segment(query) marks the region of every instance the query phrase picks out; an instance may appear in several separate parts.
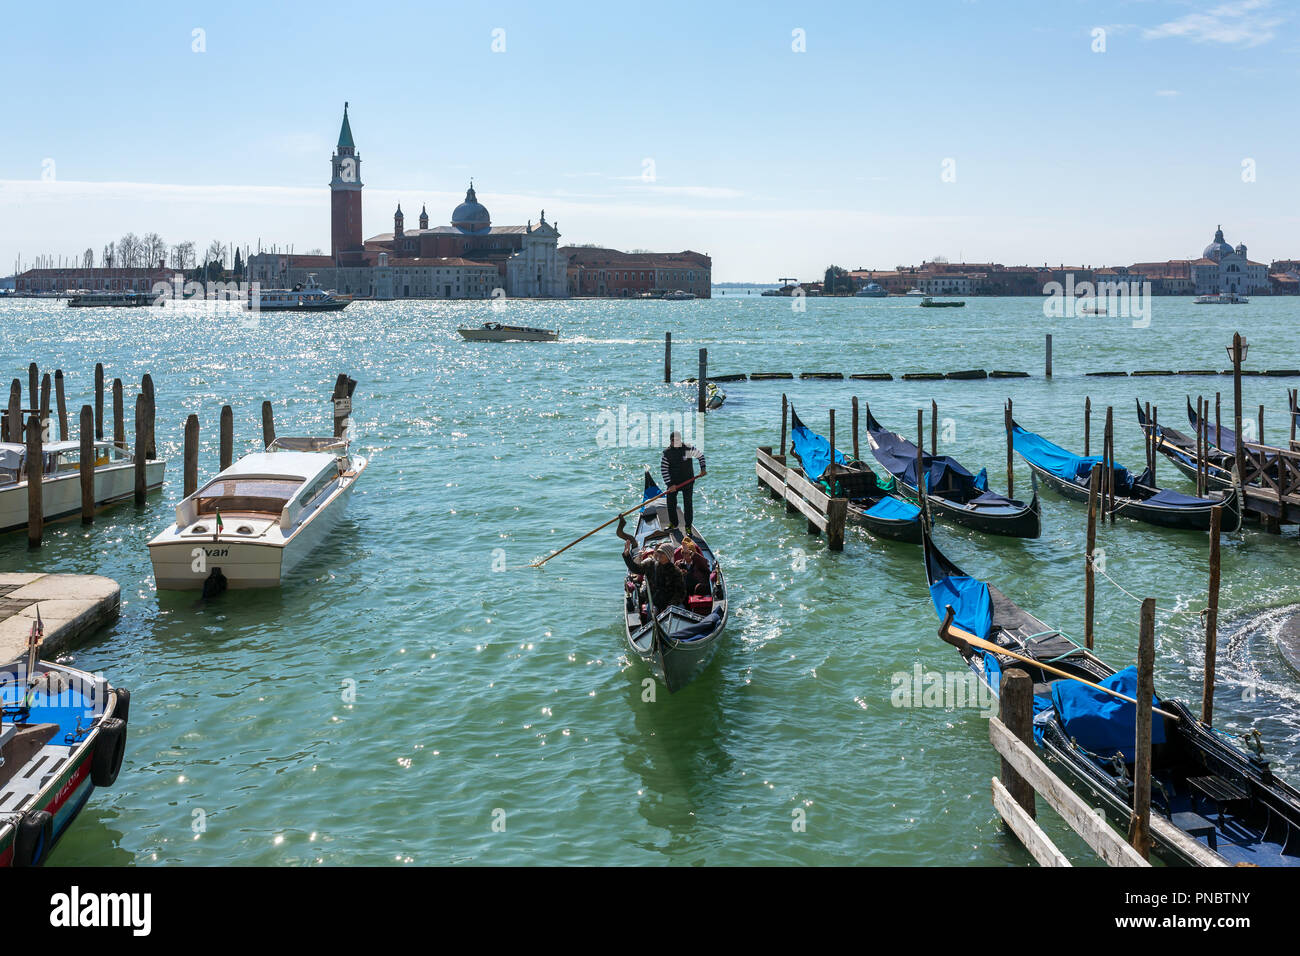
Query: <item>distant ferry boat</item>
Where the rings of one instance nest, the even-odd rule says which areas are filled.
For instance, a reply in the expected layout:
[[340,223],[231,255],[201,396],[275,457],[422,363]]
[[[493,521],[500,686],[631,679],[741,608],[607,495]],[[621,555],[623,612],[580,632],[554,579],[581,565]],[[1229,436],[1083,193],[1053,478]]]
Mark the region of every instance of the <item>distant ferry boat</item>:
[[490,322],[477,329],[461,328],[457,330],[466,340],[499,342],[514,341],[558,341],[558,331],[535,328],[506,325]]
[[877,282],[870,282],[855,294],[856,297],[885,297],[889,294]]
[[1249,298],[1232,292],[1209,294],[1199,296],[1194,299],[1194,304],[1249,304]]
[[695,299],[695,294],[680,290],[667,293],[663,297],[664,300],[673,301],[679,301]]
[[922,291],[916,288],[913,288],[906,293],[906,295],[920,297],[925,295]]
[[325,290],[319,286],[315,279],[315,274],[310,274],[306,283],[297,286],[293,289],[268,289],[255,292],[245,307],[252,311],[336,311],[347,307],[352,301],[352,297]]
[[69,292],[67,307],[137,307],[153,305],[159,297],[149,292],[97,292],[82,291],[78,292]]
[[931,296],[924,296],[919,304],[923,307],[935,308],[936,307],[964,307],[965,302],[960,300],[954,301],[935,301]]

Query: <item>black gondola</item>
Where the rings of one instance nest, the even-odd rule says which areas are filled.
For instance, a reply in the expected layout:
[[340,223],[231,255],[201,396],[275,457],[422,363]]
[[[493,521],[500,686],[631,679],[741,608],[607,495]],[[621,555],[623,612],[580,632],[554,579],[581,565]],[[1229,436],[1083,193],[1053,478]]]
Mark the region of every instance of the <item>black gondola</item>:
[[[1231,864],[1246,863],[1264,866],[1300,866],[1300,792],[1273,775],[1266,760],[1233,747],[1219,734],[1201,725],[1182,702],[1157,699],[1154,705],[1178,717],[1173,721],[1153,712],[1151,810]],[[1003,668],[1021,668],[1034,680],[1034,742],[1066,771],[1069,782],[1082,796],[1099,800],[1113,820],[1126,827],[1133,803],[1133,767],[1136,732],[1136,707],[1036,666],[976,647],[952,632],[940,636],[957,646],[966,664],[995,696],[999,693]],[[1136,668],[1117,672],[1091,653],[1011,601],[994,586],[971,578],[942,554],[926,533],[923,548],[932,601],[941,621],[952,608],[955,627],[1018,654],[1134,697],[1136,693]],[[1157,839],[1156,852],[1168,862],[1193,864],[1196,858],[1176,842]]]
[[[1012,537],[1037,538],[1041,532],[1041,517],[1036,485],[1030,503],[1012,499],[988,490],[986,470],[975,476],[952,457],[925,455],[923,459],[927,481],[926,505],[932,514],[985,533]],[[918,499],[918,457],[916,445],[896,433],[887,430],[876,421],[868,406],[865,411],[868,437],[874,456],[908,494]]]
[[[1222,531],[1233,531],[1241,526],[1241,513],[1239,496],[1236,487],[1205,498],[1183,494],[1154,486],[1149,468],[1137,477],[1116,462],[1113,466],[1114,478],[1114,514],[1131,518],[1161,527],[1185,530],[1209,531],[1212,510],[1216,505],[1223,508]],[[1044,482],[1063,496],[1081,502],[1088,502],[1090,476],[1093,465],[1102,463],[1102,456],[1077,456],[1012,421],[1013,447]]]
[[[656,608],[641,575],[626,574],[624,586],[624,613],[625,637],[630,651],[648,664],[655,677],[664,683],[670,692],[676,692],[696,678],[713,658],[727,622],[728,604],[725,579],[715,556],[702,536],[692,527],[688,532],[710,567],[710,595],[688,596],[686,607],[674,605],[666,608]],[[634,536],[633,556],[638,555],[645,548],[667,541],[680,547],[683,536],[682,529],[669,526],[665,500],[648,502],[640,512]],[[644,499],[648,500],[661,493],[647,469],[644,478]]]
[[873,470],[861,461],[849,462],[837,448],[835,462],[830,462],[830,443],[826,438],[808,428],[799,418],[791,405],[792,427],[790,453],[797,458],[804,473],[811,481],[823,481],[833,497],[848,498],[848,517],[876,536],[916,544],[921,542],[921,510],[917,505],[891,493],[896,482],[890,479],[883,483]]
[[[1196,438],[1171,427],[1157,423],[1155,427],[1157,450],[1172,462],[1177,469],[1193,481],[1197,481],[1198,459]],[[1226,490],[1233,488],[1232,475],[1234,457],[1210,443],[1207,447],[1207,479],[1210,488]],[[1144,432],[1149,431],[1150,426],[1140,401],[1136,400],[1138,421]],[[1188,400],[1188,415],[1195,430],[1197,426],[1197,415]]]

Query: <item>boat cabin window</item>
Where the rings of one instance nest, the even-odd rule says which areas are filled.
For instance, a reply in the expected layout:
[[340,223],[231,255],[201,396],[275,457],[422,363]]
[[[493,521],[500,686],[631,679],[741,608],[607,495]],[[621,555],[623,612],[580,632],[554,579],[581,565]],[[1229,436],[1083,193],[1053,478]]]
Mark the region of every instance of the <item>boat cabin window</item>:
[[278,516],[302,484],[299,479],[229,476],[214,480],[202,489],[195,497],[198,515],[214,514],[218,510],[227,513],[242,512]]
[[338,479],[337,472],[326,472],[315,480],[302,496],[301,500],[304,505],[310,505],[319,495],[332,487]]

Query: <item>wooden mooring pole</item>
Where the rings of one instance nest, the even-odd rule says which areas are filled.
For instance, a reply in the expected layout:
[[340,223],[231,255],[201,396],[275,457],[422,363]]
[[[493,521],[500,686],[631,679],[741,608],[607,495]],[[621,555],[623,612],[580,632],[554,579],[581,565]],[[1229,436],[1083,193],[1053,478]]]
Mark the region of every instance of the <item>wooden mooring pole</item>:
[[233,411],[231,405],[224,405],[221,410],[219,428],[219,469],[223,471],[231,466],[233,459]]
[[1006,457],[1007,475],[1007,497],[1014,497],[1014,469],[1013,446],[1013,405],[1012,400],[1008,398],[1004,407],[1004,425],[1007,449]]
[[932,399],[931,406],[931,419],[930,450],[931,456],[937,456],[937,445],[938,423],[937,402]]
[[42,377],[40,395],[40,422],[43,433],[43,441],[48,439],[50,434],[51,416],[51,378],[49,373],[44,373]]
[[39,381],[39,372],[37,363],[31,362],[28,367],[29,383],[29,399],[32,409],[36,409]]
[[1090,427],[1091,405],[1090,397],[1085,397],[1084,424],[1084,457],[1090,457]]
[[1154,405],[1152,407],[1150,447],[1151,445],[1151,461],[1150,466],[1153,486],[1159,487],[1156,479],[1158,467],[1158,459],[1159,455],[1157,449],[1158,419],[1158,406]]
[[142,391],[146,398],[146,410],[147,460],[156,460],[157,456],[155,440],[155,421],[156,399],[153,381],[150,374],[145,373],[142,378]]
[[788,409],[788,401],[787,396],[784,392],[782,395],[781,416],[781,436],[780,445],[776,453],[783,457],[787,454],[787,431]]
[[272,405],[269,400],[265,400],[262,404],[262,427],[263,431],[264,447],[269,447],[275,439],[275,431]]
[[665,339],[664,366],[664,383],[671,383],[671,332],[665,332]]
[[[999,718],[1009,731],[1027,745],[1032,746],[1032,717],[1033,683],[1027,672],[1019,668],[1011,668],[1003,672],[999,694]],[[1014,767],[1004,756],[1001,760],[1001,781],[1009,793],[1031,818],[1036,817],[1035,789]]]
[[[1242,338],[1240,333],[1234,333],[1232,353],[1234,372],[1234,428],[1238,437],[1235,454],[1237,473],[1240,479],[1244,484],[1245,467],[1245,451],[1242,439],[1242,418],[1243,414],[1241,372],[1242,360]],[[1246,509],[1246,502],[1242,500],[1241,505],[1244,513]]]
[[139,506],[145,504],[147,493],[147,457],[146,453],[148,445],[147,428],[148,417],[147,408],[147,397],[141,392],[137,397],[135,411],[134,473],[135,477],[134,496],[135,505]]
[[1109,517],[1109,521],[1113,526],[1115,519],[1115,476],[1113,430],[1113,406],[1107,406],[1104,439],[1106,471],[1104,478],[1106,483],[1107,497],[1106,511]]
[[699,351],[699,368],[697,382],[697,413],[704,413],[706,409],[707,381],[707,349],[702,347]]
[[113,438],[114,445],[124,450],[128,447],[126,442],[125,431],[125,421],[123,388],[121,378],[114,378],[112,386]]
[[1046,333],[1046,354],[1045,377],[1050,380],[1053,374],[1052,347],[1052,333]]
[[859,411],[858,396],[853,396],[851,401],[852,423],[852,437],[853,457],[855,461],[860,461],[859,442]]
[[94,448],[94,413],[91,404],[82,404],[79,417],[79,470],[82,525],[93,524],[95,511],[94,478],[95,461]]
[[1087,536],[1085,570],[1085,647],[1090,650],[1094,647],[1095,579],[1095,552],[1098,498],[1101,481],[1101,464],[1093,464],[1090,475],[1087,520]]
[[1205,620],[1205,656],[1203,672],[1202,706],[1201,721],[1207,726],[1213,726],[1213,701],[1217,651],[1217,621],[1220,586],[1220,538],[1223,507],[1215,505],[1211,510],[1209,565],[1210,569],[1208,599]]
[[199,420],[197,414],[190,414],[186,420],[184,428],[183,463],[183,494],[186,498],[197,490],[199,439]]
[[94,399],[95,407],[95,434],[96,440],[102,440],[103,436],[104,402],[104,369],[102,363],[97,363],[95,369],[95,395]]
[[20,443],[24,440],[23,433],[23,425],[21,409],[21,384],[19,378],[14,378],[11,385],[10,393],[7,411],[8,441],[12,443]]
[[1149,597],[1142,602],[1140,624],[1136,717],[1133,811],[1130,826],[1130,844],[1145,859],[1149,859],[1149,853],[1152,846],[1150,812],[1151,806],[1152,700],[1154,693],[1154,634],[1155,600]]
[[28,548],[39,548],[41,544],[44,520],[43,511],[43,435],[44,425],[39,413],[34,413],[29,416],[27,424],[26,462],[28,499]]
[[69,422],[66,402],[64,376],[61,369],[55,371],[55,391],[57,411],[59,422],[60,441],[67,441],[69,437]]

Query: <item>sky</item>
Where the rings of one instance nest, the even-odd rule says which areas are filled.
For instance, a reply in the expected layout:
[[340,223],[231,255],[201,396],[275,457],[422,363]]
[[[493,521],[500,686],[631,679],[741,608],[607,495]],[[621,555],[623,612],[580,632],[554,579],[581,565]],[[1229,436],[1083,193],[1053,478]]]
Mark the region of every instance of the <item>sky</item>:
[[389,232],[398,201],[411,227],[426,203],[432,225],[447,224],[470,179],[498,226],[536,221],[543,209],[568,243],[710,254],[715,281],[775,282],[779,277],[818,278],[827,266],[886,268],[931,259],[1095,266],[1198,256],[1218,225],[1256,261],[1300,257],[1296,184],[1300,7],[1273,0],[850,2],[460,3],[69,3],[7,5],[0,42],[0,275],[40,254],[75,257],[128,233],[158,232],[166,239],[329,250],[329,162],[346,100],[362,165],[364,235]]

